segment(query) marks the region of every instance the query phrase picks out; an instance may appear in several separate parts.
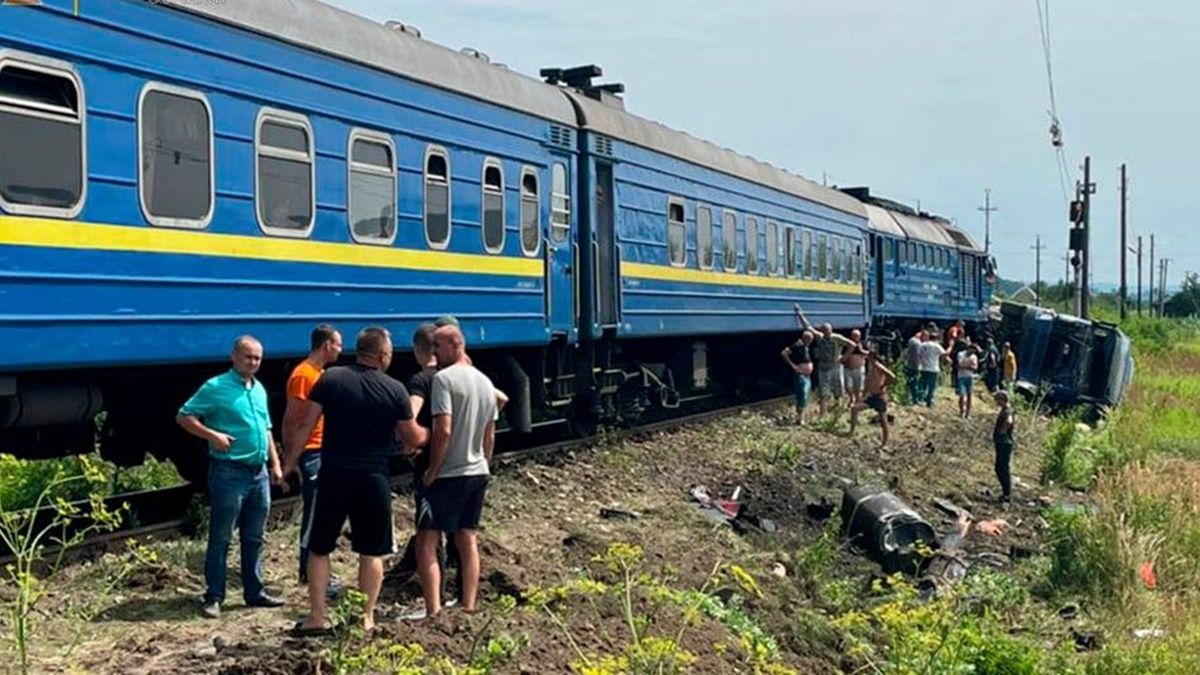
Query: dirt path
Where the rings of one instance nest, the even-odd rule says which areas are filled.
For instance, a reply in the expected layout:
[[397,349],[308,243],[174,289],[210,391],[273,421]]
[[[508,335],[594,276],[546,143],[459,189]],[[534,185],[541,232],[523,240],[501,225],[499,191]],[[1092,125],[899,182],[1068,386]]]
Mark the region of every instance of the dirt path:
[[[1019,482],[1013,506],[997,503],[989,434],[994,406],[981,401],[973,420],[958,419],[945,389],[935,409],[899,408],[890,454],[876,450],[877,429],[818,431],[796,428],[784,407],[598,447],[548,464],[515,466],[494,479],[488,498],[483,536],[485,591],[490,609],[474,617],[451,610],[434,622],[413,625],[395,618],[417,604],[415,585],[388,580],[379,644],[420,644],[428,660],[442,655],[462,665],[472,646],[510,637],[520,650],[492,666],[496,672],[567,672],[582,656],[629,652],[630,635],[620,602],[606,595],[588,596],[580,578],[614,584],[612,543],[641,547],[636,569],[644,577],[634,604],[642,635],[682,636],[677,647],[691,672],[741,672],[750,667],[744,641],[758,634],[734,620],[667,607],[684,592],[703,588],[747,616],[778,643],[771,660],[806,672],[833,672],[839,668],[835,648],[815,644],[795,624],[796,610],[811,603],[812,590],[797,570],[822,527],[806,516],[805,505],[826,499],[837,505],[844,480],[888,486],[944,532],[950,525],[931,500],[945,498],[971,511],[977,520],[1003,516],[1014,530],[1000,539],[970,536],[966,547],[1009,553],[1011,546],[1036,547],[1040,489],[1034,488],[1044,422],[1023,417],[1014,467]],[[118,564],[110,560],[77,568],[50,599],[38,648],[41,672],[315,673],[319,653],[334,643],[291,639],[285,633],[302,612],[305,595],[295,582],[295,523],[270,532],[265,566],[269,586],[288,598],[288,608],[253,611],[240,607],[240,589],[231,586],[225,616],[214,622],[197,617],[203,542],[178,542],[156,546],[157,563],[127,563],[134,571],[111,591],[101,580]],[[688,496],[697,484],[720,496],[740,485],[754,513],[775,522],[778,532],[739,535],[701,515]],[[879,568],[840,547],[833,563],[865,586]],[[529,598],[531,589],[567,589],[556,602],[501,611],[500,596]],[[396,499],[398,541],[411,534],[411,501]],[[341,578],[351,579],[349,551],[334,554]],[[637,518],[601,515],[606,506],[639,513]],[[80,645],[64,658],[64,646],[77,638]],[[747,572],[751,580],[738,579],[730,565]],[[231,556],[231,580],[236,580],[236,553]],[[94,613],[92,620],[67,618]]]

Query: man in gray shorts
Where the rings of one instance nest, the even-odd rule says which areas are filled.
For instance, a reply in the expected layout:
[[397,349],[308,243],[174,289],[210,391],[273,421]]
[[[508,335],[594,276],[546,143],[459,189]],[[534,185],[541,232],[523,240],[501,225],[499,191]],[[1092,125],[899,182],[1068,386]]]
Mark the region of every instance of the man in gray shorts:
[[480,573],[477,533],[490,472],[489,465],[494,447],[497,410],[496,392],[490,379],[470,364],[466,356],[464,335],[456,325],[444,325],[434,332],[434,349],[440,369],[433,378],[430,406],[433,424],[429,466],[421,479],[423,503],[418,514],[417,561],[425,602],[425,616],[432,617],[441,611],[441,583],[436,551],[442,532],[453,533],[460,557],[461,599],[463,610],[475,612]]
[[815,330],[802,311],[797,306],[796,311],[805,329],[812,330],[817,333],[810,347],[810,352],[816,368],[817,380],[818,410],[820,418],[826,415],[831,398],[837,402],[843,395],[843,375],[841,363],[842,349],[855,344],[848,339],[833,332],[831,324],[827,323],[822,324],[819,331]]

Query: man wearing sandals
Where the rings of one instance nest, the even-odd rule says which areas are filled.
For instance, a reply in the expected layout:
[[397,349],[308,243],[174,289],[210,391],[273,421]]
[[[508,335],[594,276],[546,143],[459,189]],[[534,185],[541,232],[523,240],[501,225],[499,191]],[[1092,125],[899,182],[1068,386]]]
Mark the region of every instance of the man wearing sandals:
[[374,630],[374,611],[383,580],[383,557],[393,552],[389,459],[394,449],[397,432],[406,445],[420,446],[427,442],[428,433],[413,420],[408,393],[402,384],[385,374],[392,359],[392,341],[386,328],[372,327],[361,330],[356,340],[356,363],[326,370],[311,391],[300,429],[291,435],[284,470],[287,475],[295,470],[305,442],[318,418],[325,415],[321,470],[318,476],[314,513],[302,540],[309,550],[308,577],[310,615],[293,629],[298,636],[322,634],[330,630],[325,589],[330,575],[330,556],[348,516],[353,533],[352,550],[359,555],[358,584],[366,599],[363,621],[365,630]]

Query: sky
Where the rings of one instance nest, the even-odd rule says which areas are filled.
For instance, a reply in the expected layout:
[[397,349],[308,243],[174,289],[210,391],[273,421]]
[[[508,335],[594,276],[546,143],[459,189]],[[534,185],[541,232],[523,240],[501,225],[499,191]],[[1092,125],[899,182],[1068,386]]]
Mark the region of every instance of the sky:
[[[452,48],[474,47],[518,71],[535,76],[541,67],[598,64],[606,81],[624,83],[627,110],[822,182],[844,186],[867,185],[875,193],[953,219],[983,242],[984,190],[991,189],[991,249],[1005,278],[1034,280],[1036,236],[1042,236],[1042,279],[1062,278],[1068,225],[1063,185],[1071,196],[1089,153],[1096,192],[1092,204],[1093,281],[1113,284],[1119,279],[1119,164],[1128,163],[1130,247],[1143,234],[1148,267],[1149,234],[1156,234],[1156,255],[1169,257],[1172,286],[1185,270],[1200,270],[1200,237],[1190,219],[1198,186],[1194,160],[1200,141],[1200,4],[1178,0],[1049,0],[1051,65],[1069,175],[1063,179],[1048,135],[1050,105],[1036,0],[606,0],[599,2],[528,0],[325,0],[375,20],[396,19],[420,28],[425,38]],[[1128,265],[1131,293],[1137,269],[1131,254]]]

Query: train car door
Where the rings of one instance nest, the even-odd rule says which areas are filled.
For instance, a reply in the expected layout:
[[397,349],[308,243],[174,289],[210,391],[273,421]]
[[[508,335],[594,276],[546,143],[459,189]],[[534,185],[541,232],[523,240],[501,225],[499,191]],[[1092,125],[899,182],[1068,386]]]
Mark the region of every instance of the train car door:
[[546,281],[546,314],[548,326],[552,334],[572,334],[577,324],[579,286],[578,282],[579,250],[576,234],[577,227],[573,220],[572,197],[572,182],[569,175],[569,165],[566,156],[556,156],[551,166],[551,216],[544,249]]
[[596,165],[596,243],[597,249],[595,259],[597,274],[596,288],[597,295],[596,302],[598,323],[604,328],[615,327],[618,321],[620,288],[619,275],[620,254],[616,239],[614,218],[615,200],[613,180],[613,166],[609,163],[599,161]]
[[887,260],[885,256],[886,248],[885,241],[881,235],[872,235],[874,240],[874,245],[873,249],[875,253],[874,260],[875,286],[875,305],[882,306],[885,301],[885,272]]

